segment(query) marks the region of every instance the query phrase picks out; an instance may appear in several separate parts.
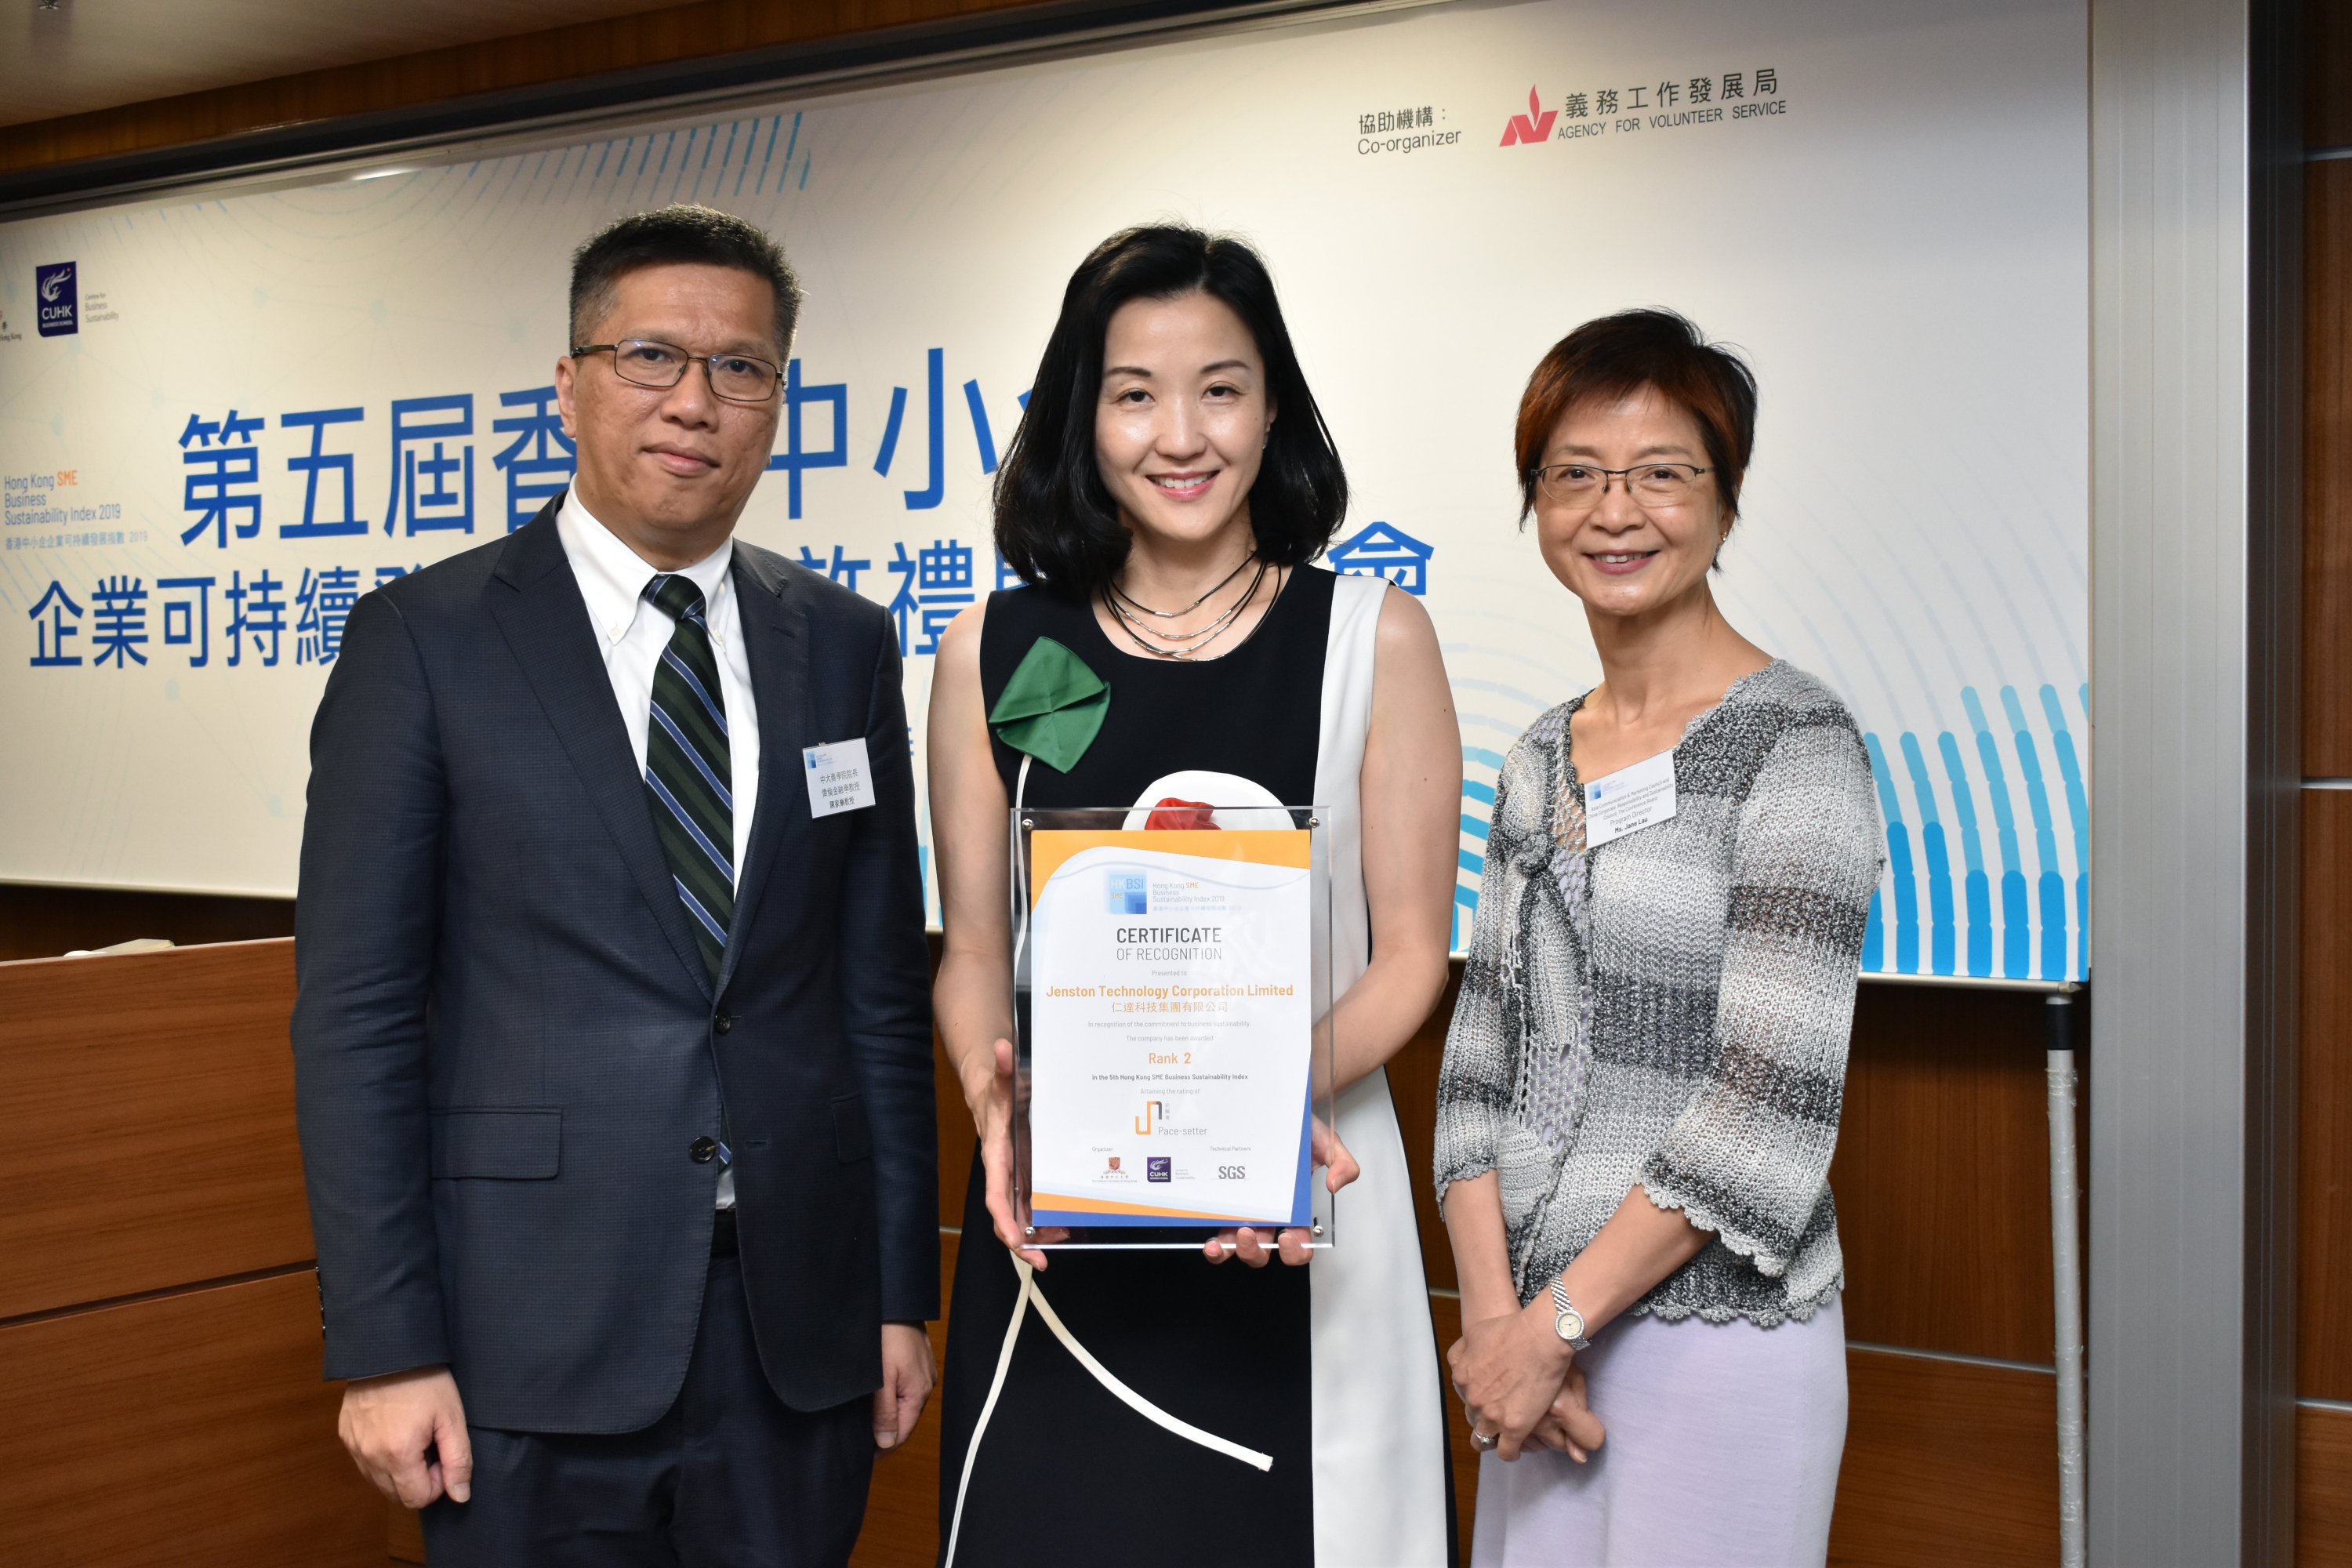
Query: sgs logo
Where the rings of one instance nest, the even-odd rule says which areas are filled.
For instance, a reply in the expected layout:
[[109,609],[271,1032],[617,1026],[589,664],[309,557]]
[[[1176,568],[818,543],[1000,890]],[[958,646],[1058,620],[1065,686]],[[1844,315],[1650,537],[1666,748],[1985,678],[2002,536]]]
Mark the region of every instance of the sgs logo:
[[1243,1165],[1229,1164],[1217,1166],[1217,1175],[1219,1180],[1246,1180],[1246,1167]]

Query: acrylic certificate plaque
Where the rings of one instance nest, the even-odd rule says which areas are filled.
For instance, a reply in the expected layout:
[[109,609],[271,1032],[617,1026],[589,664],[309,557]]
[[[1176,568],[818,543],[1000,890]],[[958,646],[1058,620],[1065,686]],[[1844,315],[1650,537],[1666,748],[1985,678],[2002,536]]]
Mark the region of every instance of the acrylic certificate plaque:
[[1015,809],[1012,815],[1014,1059],[1013,1206],[1028,1245],[1046,1247],[1197,1248],[1220,1229],[1297,1229],[1317,1247],[1335,1241],[1334,1205],[1311,1150],[1317,1124],[1331,1125],[1330,897],[1324,813],[1311,806],[1217,807],[1202,804],[1177,809]]

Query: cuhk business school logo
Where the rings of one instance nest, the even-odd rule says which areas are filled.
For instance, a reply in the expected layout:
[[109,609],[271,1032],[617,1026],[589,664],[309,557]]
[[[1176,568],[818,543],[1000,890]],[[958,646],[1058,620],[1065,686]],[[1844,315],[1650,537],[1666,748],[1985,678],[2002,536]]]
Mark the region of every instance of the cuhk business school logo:
[[1549,140],[1558,111],[1542,110],[1537,87],[1531,85],[1528,95],[1527,114],[1513,114],[1507,122],[1500,143],[1502,147],[1538,144]]
[[38,334],[45,337],[77,333],[78,330],[78,285],[76,262],[68,262],[36,268],[35,285]]

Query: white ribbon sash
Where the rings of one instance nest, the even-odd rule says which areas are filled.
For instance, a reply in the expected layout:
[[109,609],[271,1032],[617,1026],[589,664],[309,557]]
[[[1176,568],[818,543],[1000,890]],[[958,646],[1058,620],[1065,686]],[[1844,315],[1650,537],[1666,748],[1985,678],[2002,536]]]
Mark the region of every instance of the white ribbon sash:
[[1033,1267],[1015,1255],[1012,1258],[1022,1285],[1001,1349],[992,1384],[967,1447],[942,1568],[952,1568],[967,1489],[982,1437],[1004,1385],[1026,1310],[1033,1302],[1049,1331],[1105,1389],[1152,1423],[1181,1437],[1266,1472],[1272,1468],[1272,1457],[1220,1437],[1165,1412],[1123,1383],[1078,1342],[1035,1285]]

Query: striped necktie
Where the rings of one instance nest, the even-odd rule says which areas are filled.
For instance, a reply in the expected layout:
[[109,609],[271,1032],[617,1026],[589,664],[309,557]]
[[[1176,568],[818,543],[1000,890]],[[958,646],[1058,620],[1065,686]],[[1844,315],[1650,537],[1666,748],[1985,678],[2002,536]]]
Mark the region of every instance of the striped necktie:
[[654,675],[647,739],[646,781],[662,847],[709,974],[717,979],[733,912],[734,885],[731,772],[728,721],[701,591],[684,575],[658,575],[648,584],[644,595],[677,623]]

